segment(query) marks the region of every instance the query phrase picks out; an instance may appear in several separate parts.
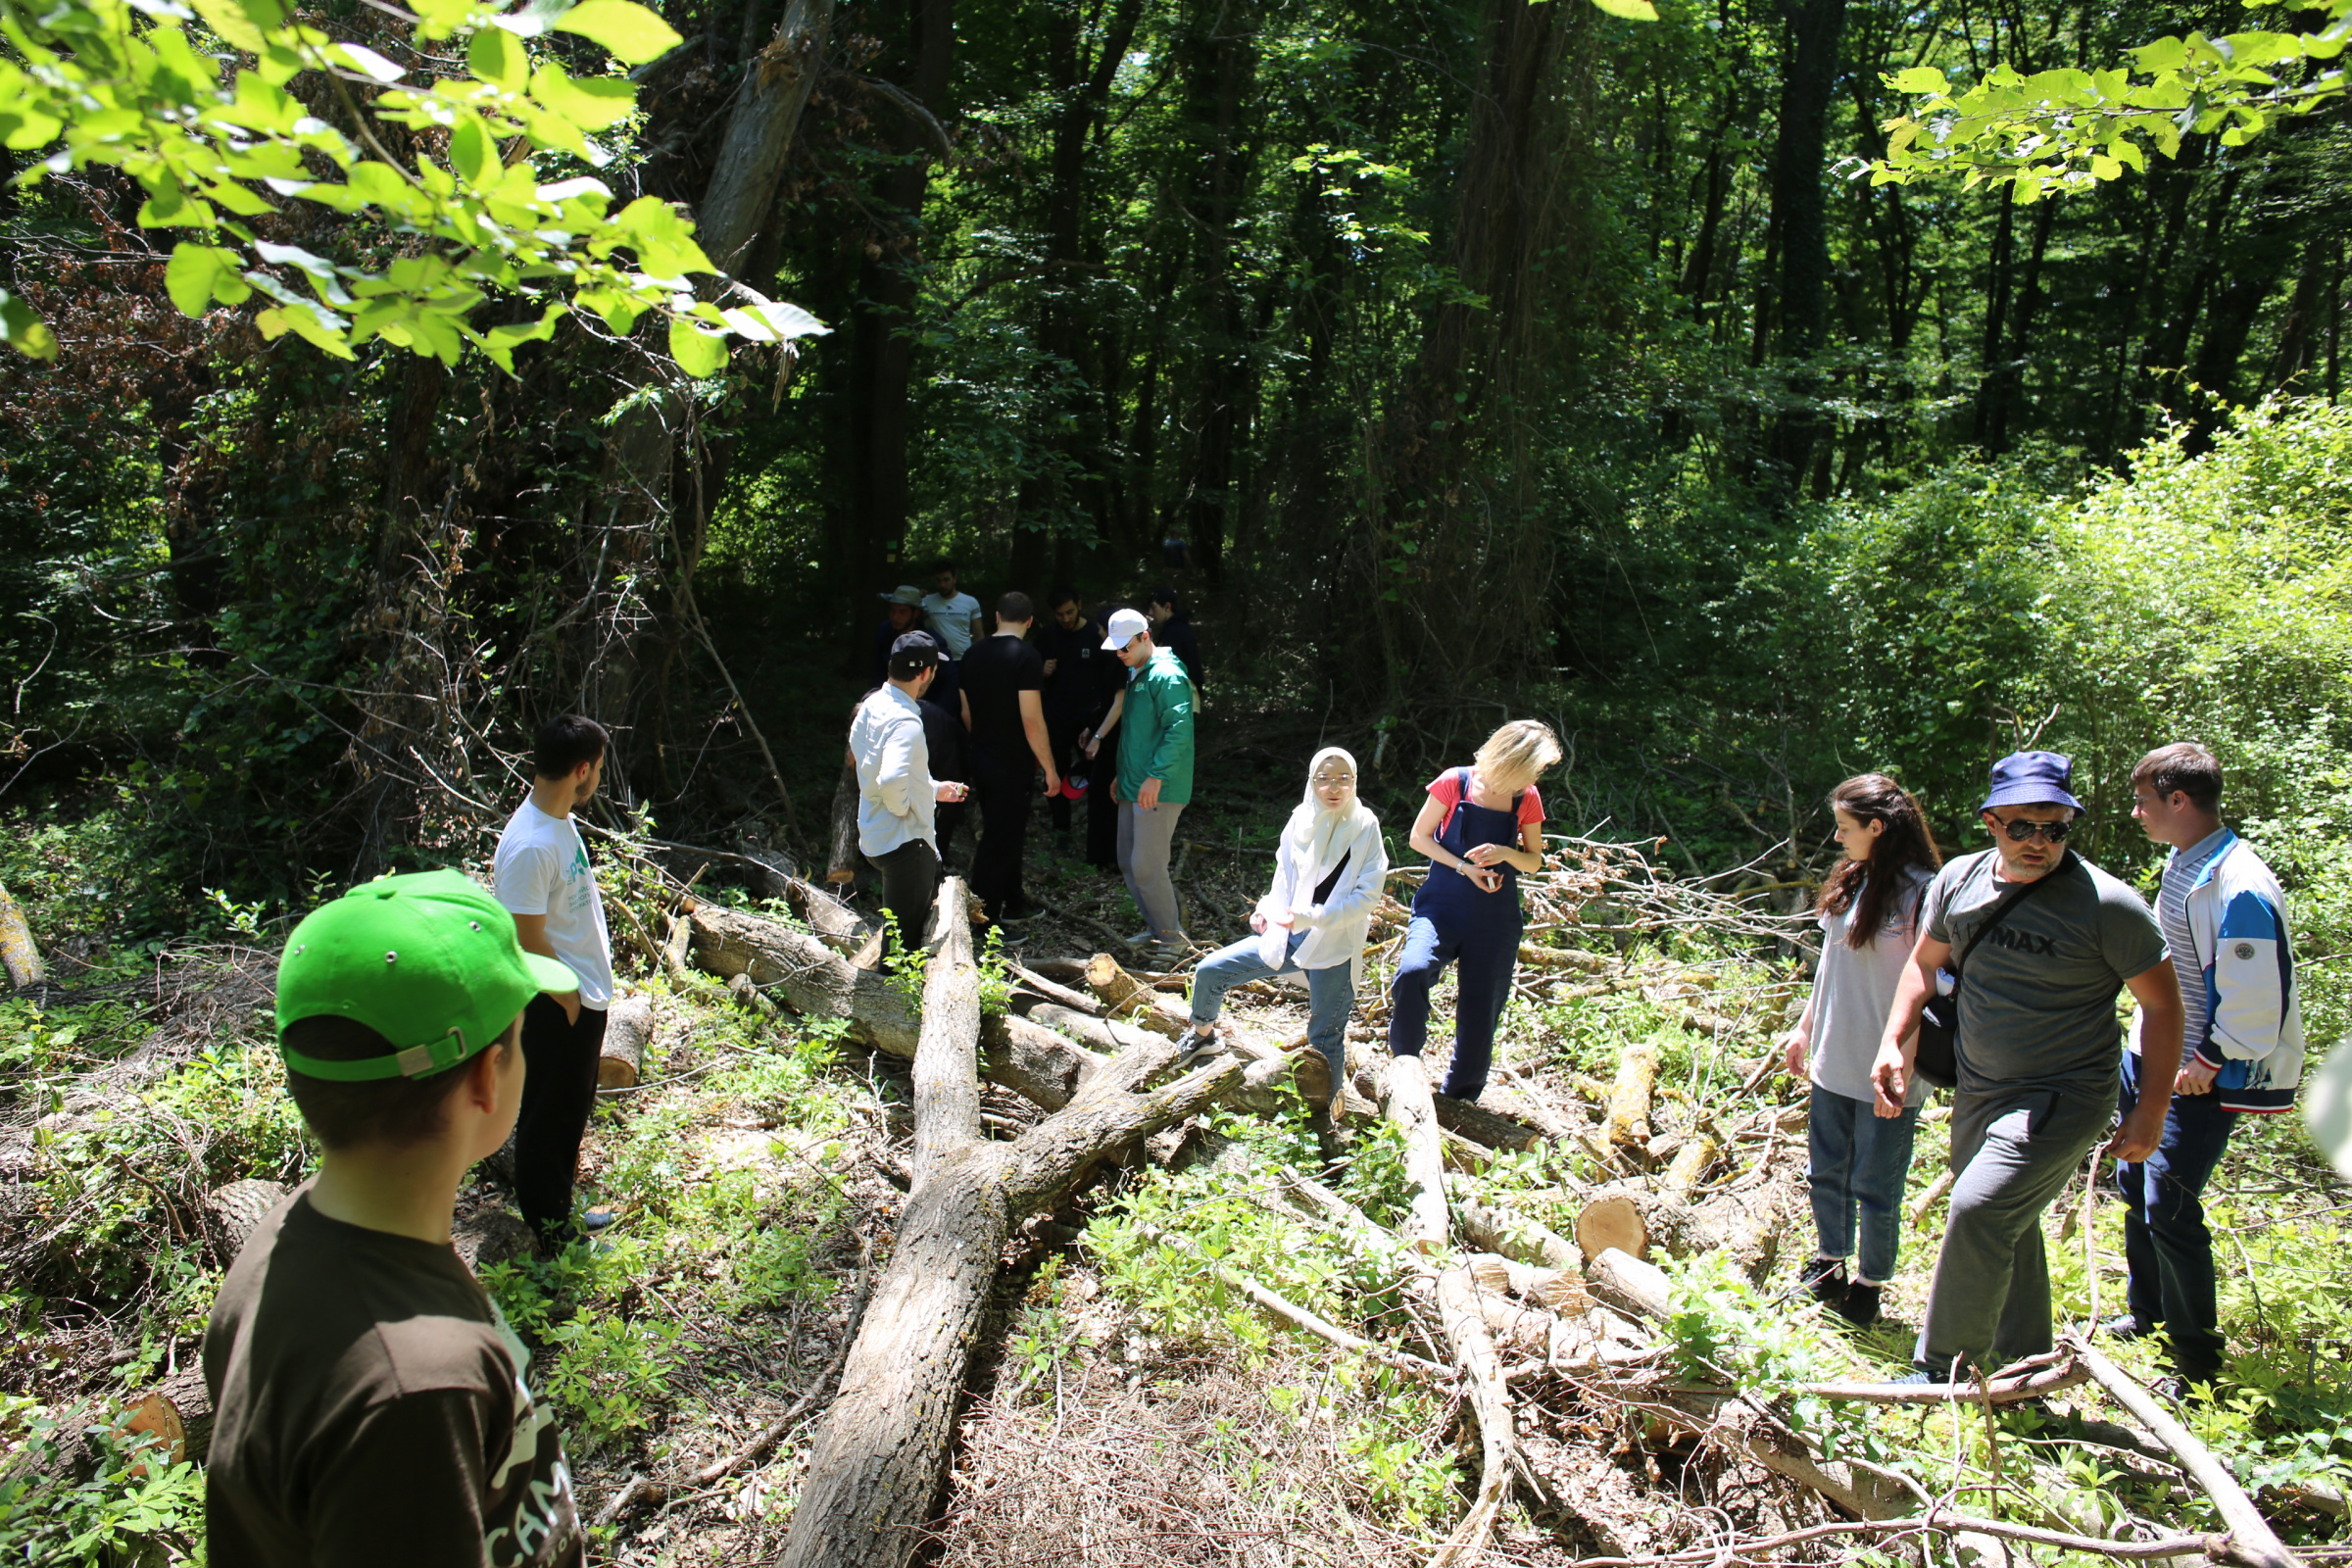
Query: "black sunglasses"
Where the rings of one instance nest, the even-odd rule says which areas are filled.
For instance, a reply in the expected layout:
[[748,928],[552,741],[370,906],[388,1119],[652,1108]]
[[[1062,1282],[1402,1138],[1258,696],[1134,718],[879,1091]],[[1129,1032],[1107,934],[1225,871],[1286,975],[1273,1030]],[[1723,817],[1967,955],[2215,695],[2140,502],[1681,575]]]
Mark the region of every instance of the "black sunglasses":
[[2072,819],[2044,822],[2036,822],[2023,818],[2003,820],[1996,817],[2009,840],[2016,843],[2025,843],[2034,840],[2037,835],[2052,845],[2062,844],[2069,836],[2075,824]]

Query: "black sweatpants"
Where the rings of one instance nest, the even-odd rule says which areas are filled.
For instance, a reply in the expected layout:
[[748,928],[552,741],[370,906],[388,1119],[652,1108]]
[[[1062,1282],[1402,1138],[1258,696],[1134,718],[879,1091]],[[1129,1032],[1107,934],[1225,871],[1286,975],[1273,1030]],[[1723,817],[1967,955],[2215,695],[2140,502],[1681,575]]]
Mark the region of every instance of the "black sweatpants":
[[1111,798],[1113,781],[1117,772],[1117,735],[1102,738],[1096,757],[1088,764],[1088,817],[1086,843],[1088,862],[1098,868],[1118,869],[1117,841],[1118,808]]
[[[941,876],[941,859],[928,842],[916,838],[881,856],[864,857],[882,878],[881,900],[884,906],[896,916],[902,945],[908,950],[919,949],[927,938]],[[893,968],[887,948],[883,957],[883,968]]]
[[1017,760],[976,750],[973,760],[974,790],[981,817],[982,835],[972,862],[971,886],[994,920],[1026,904],[1022,886],[1022,856],[1031,804],[1038,791],[1035,759],[1024,752]]
[[[1071,767],[1076,748],[1076,737],[1085,726],[1079,721],[1056,723],[1050,716],[1048,721],[1050,753],[1054,760],[1056,769],[1066,774]],[[1050,814],[1053,830],[1057,833],[1069,833],[1072,825],[1072,802],[1057,791],[1050,800]]]
[[522,1031],[525,1076],[515,1131],[515,1196],[524,1220],[543,1230],[569,1224],[580,1148],[594,1102],[607,1012],[582,1006],[576,1021],[566,1021],[563,1007],[545,993],[533,997],[525,1011]]

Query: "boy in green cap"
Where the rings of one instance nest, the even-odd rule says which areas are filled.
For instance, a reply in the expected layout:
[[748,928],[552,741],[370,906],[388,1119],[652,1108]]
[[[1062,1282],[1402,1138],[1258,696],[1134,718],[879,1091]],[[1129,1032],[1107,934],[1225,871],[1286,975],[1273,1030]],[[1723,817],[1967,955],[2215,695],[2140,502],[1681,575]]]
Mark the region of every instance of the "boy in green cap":
[[516,1023],[537,994],[577,988],[569,968],[520,948],[512,918],[486,891],[456,871],[382,877],[312,912],[291,935],[277,973],[276,1017],[291,1096],[324,1151],[318,1174],[266,1217],[236,1257],[210,1317],[203,1362],[217,1416],[207,1475],[209,1560],[216,1568],[458,1564],[502,1568],[554,1568],[582,1562],[582,1539],[559,1434],[521,1380],[528,1355],[450,1244],[455,1196],[468,1167],[501,1146],[515,1120],[524,1074]]

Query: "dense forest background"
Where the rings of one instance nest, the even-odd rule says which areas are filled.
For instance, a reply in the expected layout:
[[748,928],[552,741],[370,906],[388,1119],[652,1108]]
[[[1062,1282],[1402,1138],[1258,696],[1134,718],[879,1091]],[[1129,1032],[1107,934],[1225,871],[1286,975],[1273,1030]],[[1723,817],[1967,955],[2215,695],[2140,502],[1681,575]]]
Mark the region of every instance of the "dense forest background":
[[[1895,7],[1865,0],[1670,0],[1649,23],[1560,0],[1396,4],[1209,0],[672,0],[684,47],[637,71],[641,114],[612,132],[612,185],[716,213],[730,109],[805,50],[808,92],[772,205],[736,223],[733,270],[832,326],[800,350],[740,350],[726,375],[664,392],[642,346],[578,318],[502,370],[369,348],[349,364],[255,331],[248,310],[178,316],[133,185],[93,168],[0,193],[8,282],[57,327],[60,359],[0,364],[1,647],[0,808],[20,829],[64,830],[121,873],[16,871],[36,900],[83,888],[131,930],[179,929],[223,897],[295,905],[306,884],[466,852],[538,717],[583,706],[623,737],[615,794],[656,833],[811,848],[880,592],[953,554],[981,597],[1066,580],[1096,600],[1138,595],[1180,536],[1212,664],[1211,746],[1308,751],[1307,730],[1355,744],[1380,790],[1408,791],[1507,709],[1550,716],[1574,748],[1561,808],[1570,825],[1667,835],[1692,869],[1819,841],[1821,792],[1844,772],[1884,765],[1922,788],[1956,844],[1985,759],[2034,734],[2083,758],[2095,855],[2140,861],[2122,776],[2144,744],[2195,732],[2239,769],[2238,806],[2301,878],[2335,864],[2346,814],[2342,564],[2352,440],[2339,408],[2352,144],[2342,102],[2232,147],[2200,135],[2146,173],[2033,203],[1952,181],[1873,185],[1892,70],[2099,64],[2159,33],[2232,26],[2235,5]],[[383,257],[399,237],[295,203],[263,227],[322,254]],[[399,24],[340,0],[331,25],[420,65]]]

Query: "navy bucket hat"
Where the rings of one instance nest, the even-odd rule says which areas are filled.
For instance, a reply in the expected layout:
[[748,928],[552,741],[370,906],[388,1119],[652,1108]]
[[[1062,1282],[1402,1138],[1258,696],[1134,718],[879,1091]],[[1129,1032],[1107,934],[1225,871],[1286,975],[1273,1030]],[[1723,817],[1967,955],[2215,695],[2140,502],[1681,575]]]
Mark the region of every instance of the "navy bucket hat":
[[2072,762],[2065,755],[2040,751],[2022,751],[1999,760],[1991,769],[1991,788],[1982,809],[2004,806],[2047,804],[2064,805],[2080,812],[2086,808],[2070,791]]

